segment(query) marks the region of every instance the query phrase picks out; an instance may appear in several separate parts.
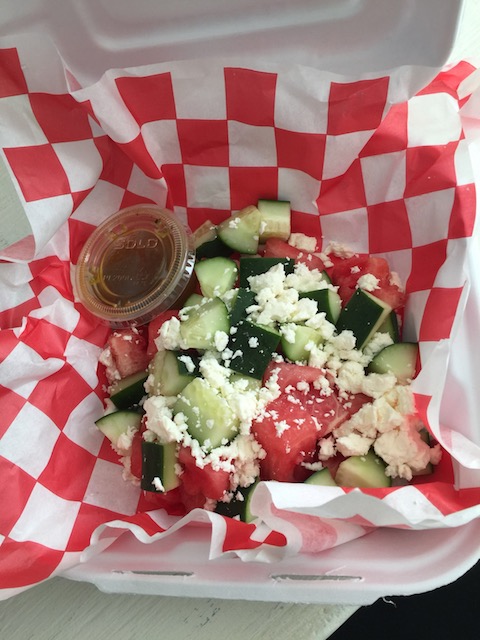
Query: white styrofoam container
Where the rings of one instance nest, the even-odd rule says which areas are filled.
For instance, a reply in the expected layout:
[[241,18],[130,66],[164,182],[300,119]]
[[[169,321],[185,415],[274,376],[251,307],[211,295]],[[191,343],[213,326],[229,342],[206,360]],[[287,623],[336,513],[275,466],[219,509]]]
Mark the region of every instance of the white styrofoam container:
[[371,604],[381,597],[422,593],[455,581],[474,565],[479,558],[480,521],[476,520],[460,528],[416,531],[378,529],[364,537],[315,555],[301,554],[277,563],[243,562],[237,558],[208,559],[209,530],[185,528],[151,545],[140,544],[130,533],[122,536],[106,551],[90,561],[62,574],[65,578],[92,583],[104,592],[284,602],[363,605]]
[[[246,57],[303,64],[339,74],[358,75],[412,64],[430,68],[432,78],[447,60],[456,36],[463,0],[252,0],[178,0],[174,2],[144,0],[82,0],[67,3],[58,0],[25,0],[3,6],[0,18],[0,37],[31,33],[49,35],[81,85],[93,83],[108,69],[202,57]],[[276,563],[245,563],[234,557],[208,560],[209,535],[207,530],[189,527],[148,546],[137,541],[131,534],[126,534],[105,551],[63,574],[66,578],[94,583],[103,591],[186,596],[298,602],[368,604],[383,596],[412,594],[427,591],[456,580],[479,560],[480,520],[460,527],[423,531],[381,530],[314,556],[299,555]],[[460,327],[448,376],[454,384],[446,386],[444,411],[447,422],[451,417],[453,388],[469,380],[480,381],[480,364],[469,358],[471,341],[479,319],[480,282],[474,282],[467,306],[466,322]],[[479,423],[480,414],[473,394],[462,408],[464,419]],[[418,89],[426,82],[425,75],[418,74]]]

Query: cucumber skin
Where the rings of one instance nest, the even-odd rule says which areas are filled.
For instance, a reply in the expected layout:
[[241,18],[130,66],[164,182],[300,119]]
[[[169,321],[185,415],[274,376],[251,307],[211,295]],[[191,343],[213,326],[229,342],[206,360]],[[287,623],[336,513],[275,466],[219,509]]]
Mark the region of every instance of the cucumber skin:
[[239,517],[242,522],[250,523],[255,519],[250,510],[250,504],[253,492],[259,481],[257,480],[247,487],[243,487],[236,489],[243,496],[243,500],[234,497],[229,503],[218,501],[215,508],[215,512],[231,518]]
[[[159,493],[164,493],[157,490],[153,483],[154,478],[158,477],[162,483],[166,492],[179,486],[180,480],[176,474],[173,466],[176,461],[176,443],[161,444],[154,442],[149,442],[142,440],[142,469],[141,488],[145,491]],[[169,464],[173,468],[168,468]]]
[[278,264],[284,264],[284,269],[286,274],[291,274],[294,270],[295,261],[291,258],[263,257],[240,257],[239,282],[239,286],[243,288],[248,288],[249,286],[248,277],[259,275],[268,271],[269,269]]
[[338,334],[345,330],[351,330],[357,339],[356,348],[361,349],[365,346],[373,335],[383,323],[385,319],[392,311],[391,307],[373,295],[360,289],[357,289],[341,312],[336,325]]
[[[144,386],[147,379],[147,373],[142,371],[131,375],[111,387],[110,395],[110,399],[118,410],[125,410],[139,404],[141,400],[146,394]],[[118,386],[122,387],[118,390]]]
[[[261,380],[270,361],[280,342],[280,335],[277,333],[248,321],[244,321],[236,325],[237,331],[230,338],[228,346],[234,353],[239,351],[239,355],[233,357],[230,363],[230,368],[238,373],[246,375]],[[252,338],[256,338],[259,343],[255,346],[250,346],[249,342]]]
[[137,411],[131,410],[119,410],[105,415],[95,421],[96,426],[113,445],[116,445],[118,439],[122,434],[126,433],[129,427],[139,428],[142,420],[142,414]]

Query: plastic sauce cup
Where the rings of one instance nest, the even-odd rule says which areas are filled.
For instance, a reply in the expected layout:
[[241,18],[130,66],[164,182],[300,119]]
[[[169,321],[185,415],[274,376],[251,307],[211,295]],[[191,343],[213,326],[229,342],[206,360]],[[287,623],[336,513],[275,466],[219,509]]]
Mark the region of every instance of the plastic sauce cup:
[[75,287],[77,296],[87,310],[97,317],[104,323],[116,328],[146,324],[160,313],[172,307],[187,290],[193,271],[195,259],[195,251],[190,231],[171,212],[153,205],[137,205],[122,210],[111,216],[95,229],[81,250],[75,270]]

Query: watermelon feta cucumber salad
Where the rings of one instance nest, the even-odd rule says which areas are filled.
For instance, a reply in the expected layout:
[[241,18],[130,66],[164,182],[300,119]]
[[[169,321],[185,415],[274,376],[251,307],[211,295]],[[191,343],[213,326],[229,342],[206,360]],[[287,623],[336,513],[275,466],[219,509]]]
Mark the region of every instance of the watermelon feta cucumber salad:
[[316,251],[317,239],[291,232],[290,203],[263,200],[232,215],[218,226],[208,222],[196,231],[196,290],[180,309],[166,311],[146,326],[113,331],[101,356],[109,385],[105,415],[95,422],[121,458],[124,478],[137,484],[159,505],[179,504],[185,513],[198,506],[250,521],[249,501],[259,480],[356,487],[386,487],[411,481],[415,476],[429,474],[442,455],[416,413],[410,383],[418,371],[418,344],[401,341],[400,320],[406,297],[384,258],[356,254],[332,243],[323,254]]

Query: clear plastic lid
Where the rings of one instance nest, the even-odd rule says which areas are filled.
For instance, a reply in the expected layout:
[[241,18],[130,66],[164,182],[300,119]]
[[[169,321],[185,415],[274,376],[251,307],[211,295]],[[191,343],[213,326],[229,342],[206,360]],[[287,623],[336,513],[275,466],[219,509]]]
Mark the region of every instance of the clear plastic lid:
[[76,266],[75,281],[77,295],[86,308],[105,323],[115,327],[145,324],[161,312],[172,307],[184,292],[192,275],[195,258],[195,251],[190,231],[170,212],[153,205],[137,205],[122,210],[111,216],[96,228],[83,247]]

